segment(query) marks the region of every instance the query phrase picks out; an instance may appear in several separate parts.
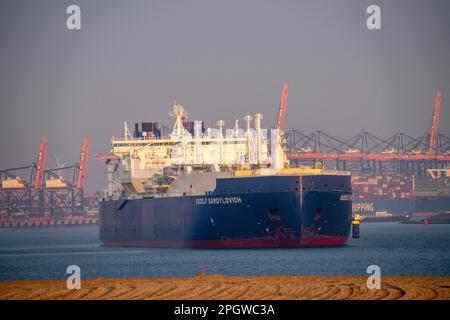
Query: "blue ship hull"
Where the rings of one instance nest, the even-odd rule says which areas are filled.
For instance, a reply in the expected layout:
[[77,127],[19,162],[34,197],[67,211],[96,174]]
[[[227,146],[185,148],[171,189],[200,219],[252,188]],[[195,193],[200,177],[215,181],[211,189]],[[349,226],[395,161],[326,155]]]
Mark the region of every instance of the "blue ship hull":
[[230,248],[262,248],[320,246],[338,246],[345,245],[350,231],[352,212],[350,176],[312,175],[310,176],[268,176],[229,178],[217,179],[215,191],[199,196],[187,196],[137,199],[130,200],[100,201],[100,238],[107,245],[162,247]]

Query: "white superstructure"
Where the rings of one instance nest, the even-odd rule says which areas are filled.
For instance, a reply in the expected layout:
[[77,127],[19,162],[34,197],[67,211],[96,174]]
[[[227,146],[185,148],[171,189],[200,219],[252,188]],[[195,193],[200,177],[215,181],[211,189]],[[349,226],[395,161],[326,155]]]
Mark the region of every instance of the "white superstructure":
[[[246,115],[244,119],[246,126],[245,130],[239,128],[237,119],[233,129],[224,130],[225,122],[221,120],[217,121],[217,128],[208,128],[203,130],[202,122],[194,121],[193,130],[189,131],[184,127],[183,122],[187,118],[187,113],[182,105],[174,104],[170,115],[176,119],[171,133],[159,137],[143,132],[133,136],[124,122],[124,136],[120,138],[113,137],[111,140],[112,146],[111,152],[119,158],[113,169],[120,183],[110,182],[108,189],[117,189],[118,184],[122,186],[128,194],[136,194],[145,193],[148,186],[154,180],[157,175],[162,173],[164,168],[178,166],[186,168],[188,172],[193,168],[207,167],[218,173],[238,169],[267,168],[281,169],[287,162],[281,144],[280,131],[275,129],[270,132],[261,128],[262,114],[257,113],[254,117],[254,129],[251,128],[252,116]],[[110,195],[114,190],[108,190]]]

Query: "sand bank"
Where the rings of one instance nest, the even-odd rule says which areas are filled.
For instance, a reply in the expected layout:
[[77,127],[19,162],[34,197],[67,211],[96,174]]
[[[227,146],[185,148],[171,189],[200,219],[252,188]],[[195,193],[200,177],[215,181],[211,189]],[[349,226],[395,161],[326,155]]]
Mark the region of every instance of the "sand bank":
[[202,275],[189,278],[113,279],[98,278],[82,281],[80,290],[67,290],[65,280],[14,281],[10,282],[0,282],[0,299],[170,299],[388,299],[441,299],[450,300],[450,277],[424,277],[408,276],[382,277],[382,285],[380,290],[369,290],[366,286],[367,277],[349,276],[317,277],[299,276],[230,277],[219,275]]

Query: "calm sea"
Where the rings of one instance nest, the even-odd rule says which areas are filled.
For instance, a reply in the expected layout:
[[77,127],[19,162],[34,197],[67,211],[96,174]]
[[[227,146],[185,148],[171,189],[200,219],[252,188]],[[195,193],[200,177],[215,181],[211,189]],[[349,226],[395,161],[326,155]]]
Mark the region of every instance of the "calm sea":
[[366,275],[367,266],[374,264],[380,266],[382,275],[425,275],[450,276],[450,225],[412,225],[393,223],[361,223],[361,240],[350,239],[348,246],[335,248],[230,250],[125,248],[102,246],[98,239],[98,226],[63,227],[36,229],[0,229],[0,280],[35,279],[66,279],[66,268],[70,265],[79,265],[83,278],[108,277],[187,277],[195,275],[203,268],[210,274],[239,275]]

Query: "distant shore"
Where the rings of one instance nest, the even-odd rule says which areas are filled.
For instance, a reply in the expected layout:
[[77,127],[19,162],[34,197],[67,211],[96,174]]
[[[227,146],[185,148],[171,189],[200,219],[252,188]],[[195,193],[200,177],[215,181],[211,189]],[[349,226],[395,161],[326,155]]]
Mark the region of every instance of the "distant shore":
[[169,300],[174,299],[257,299],[329,299],[333,300],[348,299],[352,300],[367,299],[383,299],[387,300],[404,299],[431,299],[450,300],[450,277],[394,276],[381,277],[381,290],[369,290],[366,286],[367,277],[355,276],[278,276],[244,277],[213,275],[200,275],[189,278],[134,278],[114,279],[98,278],[81,281],[81,290],[67,290],[65,280],[32,280],[0,282],[0,300],[11,299],[31,299],[35,300],[60,299],[146,299],[156,300],[163,299]]

